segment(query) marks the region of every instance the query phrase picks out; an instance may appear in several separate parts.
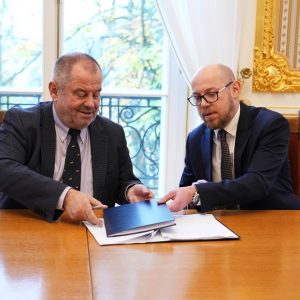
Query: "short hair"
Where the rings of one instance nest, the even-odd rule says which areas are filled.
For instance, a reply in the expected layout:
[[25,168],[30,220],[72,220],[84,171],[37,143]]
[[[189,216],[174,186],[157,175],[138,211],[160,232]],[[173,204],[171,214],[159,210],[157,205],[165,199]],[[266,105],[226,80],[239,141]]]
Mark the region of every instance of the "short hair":
[[88,63],[89,68],[91,64],[95,66],[102,72],[101,68],[99,64],[96,59],[89,55],[89,54],[77,52],[73,52],[75,53],[71,53],[65,54],[61,56],[56,60],[53,71],[53,79],[60,87],[64,87],[67,82],[72,70],[73,66],[78,63],[80,62],[84,63]]

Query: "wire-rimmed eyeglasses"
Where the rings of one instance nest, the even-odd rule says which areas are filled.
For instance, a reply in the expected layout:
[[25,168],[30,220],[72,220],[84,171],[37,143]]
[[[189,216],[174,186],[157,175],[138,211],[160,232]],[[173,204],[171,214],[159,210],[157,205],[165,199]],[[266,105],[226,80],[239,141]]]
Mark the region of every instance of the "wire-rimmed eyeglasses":
[[219,98],[219,93],[221,93],[223,91],[233,83],[233,81],[231,81],[222,88],[220,90],[213,92],[209,92],[202,95],[200,94],[192,95],[188,98],[187,99],[191,105],[195,106],[199,106],[202,102],[202,98],[203,99],[208,103],[211,103],[216,102]]

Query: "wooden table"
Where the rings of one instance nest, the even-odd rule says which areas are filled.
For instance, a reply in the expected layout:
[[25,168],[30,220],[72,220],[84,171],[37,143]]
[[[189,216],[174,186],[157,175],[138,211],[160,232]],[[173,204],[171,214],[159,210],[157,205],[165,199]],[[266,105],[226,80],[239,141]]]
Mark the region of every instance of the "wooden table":
[[48,223],[26,210],[0,210],[0,293],[8,299],[159,299],[300,299],[300,211],[217,211],[213,214],[227,226],[241,236],[241,240],[235,240],[192,242],[181,242],[129,245],[99,246],[89,232],[81,225],[70,222],[67,218],[57,223]]
[[96,299],[242,299],[300,299],[300,211],[218,211],[213,214],[227,226],[241,236],[241,240],[232,240],[197,242],[181,242],[129,245],[99,246],[89,233],[88,237],[89,241],[93,291]]
[[78,224],[72,223],[66,219],[56,223],[48,223],[27,210],[0,210],[0,299],[35,299],[39,300],[44,299],[92,299],[88,249],[86,231],[85,227]]

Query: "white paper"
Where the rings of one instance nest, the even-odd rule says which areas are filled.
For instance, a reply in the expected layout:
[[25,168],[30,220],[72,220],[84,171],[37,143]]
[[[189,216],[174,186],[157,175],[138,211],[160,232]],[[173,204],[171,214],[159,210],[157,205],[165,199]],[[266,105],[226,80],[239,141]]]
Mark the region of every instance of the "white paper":
[[235,238],[239,237],[231,231],[221,223],[215,219],[215,217],[211,214],[191,214],[193,215],[176,216],[176,226],[169,227],[160,229],[163,238],[167,238],[171,240],[207,240],[214,239]]
[[142,236],[146,236],[154,232],[154,230],[138,233],[127,235],[112,237],[107,237],[106,231],[105,228],[103,219],[101,217],[101,225],[93,225],[85,221],[83,222],[100,245],[117,244],[125,244],[129,241],[139,237]]
[[[101,245],[126,244],[159,242],[174,241],[203,240],[228,239],[238,239],[239,237],[225,226],[215,219],[215,217],[211,214],[193,214],[191,215],[174,215],[175,219],[176,225],[156,230],[133,234],[114,237],[107,237],[104,225],[92,225],[87,222],[83,222],[96,240]],[[103,219],[100,223],[104,224]]]

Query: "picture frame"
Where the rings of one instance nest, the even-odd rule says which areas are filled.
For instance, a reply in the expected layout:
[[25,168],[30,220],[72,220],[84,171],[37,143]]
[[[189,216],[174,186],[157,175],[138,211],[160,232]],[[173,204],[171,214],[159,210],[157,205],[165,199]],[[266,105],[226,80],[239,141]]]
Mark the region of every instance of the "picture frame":
[[291,92],[300,92],[300,13],[298,13],[300,7],[291,7],[299,4],[298,1],[286,0],[257,0],[256,31],[254,53],[253,73],[252,90],[258,92],[271,92],[276,93]]

